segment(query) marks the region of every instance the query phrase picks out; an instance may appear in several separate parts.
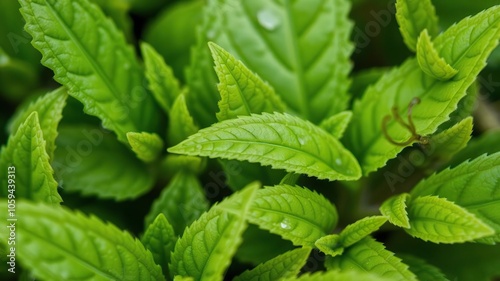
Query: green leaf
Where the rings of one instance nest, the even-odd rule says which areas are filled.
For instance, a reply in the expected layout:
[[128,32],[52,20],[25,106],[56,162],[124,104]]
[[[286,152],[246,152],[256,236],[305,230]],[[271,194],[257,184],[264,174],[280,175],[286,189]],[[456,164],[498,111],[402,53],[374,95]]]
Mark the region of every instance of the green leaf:
[[345,227],[339,235],[339,240],[340,244],[344,247],[348,247],[356,243],[372,233],[378,230],[388,219],[384,216],[369,216],[371,217],[366,217],[355,222]]
[[415,198],[409,205],[408,210],[408,216],[410,220],[410,228],[404,230],[410,235],[421,239],[425,241],[430,241],[436,243],[458,243],[470,241],[492,235],[496,232],[493,229],[465,209],[446,199],[435,196],[423,196]]
[[247,185],[257,179],[264,185],[274,185],[280,183],[280,180],[286,175],[286,171],[271,169],[270,167],[262,166],[258,163],[253,163],[245,162],[234,160],[229,160],[221,159],[219,162],[223,170],[226,177],[226,182],[229,187],[234,191],[240,190]]
[[425,260],[409,255],[400,255],[400,256],[405,264],[409,265],[409,269],[417,276],[418,280],[423,281],[448,281],[448,280],[438,267],[428,264]]
[[186,139],[189,136],[197,132],[199,128],[195,123],[189,112],[184,94],[180,94],[175,100],[172,106],[169,116],[168,143],[172,145],[175,145]]
[[226,159],[246,160],[250,162],[257,162],[263,165],[269,165],[276,169],[283,169],[289,172],[301,173],[321,179],[336,180],[354,180],[360,178],[361,172],[356,160],[349,151],[343,148],[339,141],[325,131],[309,122],[288,114],[275,113],[271,114],[265,113],[261,115],[243,116],[237,119],[223,121],[212,126],[201,130],[178,145],[167,150],[172,153],[178,153],[190,155],[216,157]]
[[288,278],[283,281],[351,281],[355,280],[372,281],[387,281],[393,279],[386,278],[373,274],[369,272],[365,272],[356,270],[344,270],[340,271],[336,270],[330,270],[326,272],[307,273],[297,278]]
[[162,166],[161,171],[169,171],[168,175],[160,175],[169,178],[172,174],[176,174],[177,172],[182,171],[188,172],[194,174],[198,174],[204,171],[206,167],[206,159],[204,158],[192,156],[178,155],[168,154],[164,159],[161,164]]
[[483,134],[477,138],[473,138],[467,145],[467,146],[451,159],[450,166],[454,167],[470,159],[477,158],[486,153],[491,154],[495,153],[500,151],[500,142],[497,140],[500,139],[500,131],[490,131]]
[[213,43],[208,43],[215,63],[215,70],[219,79],[218,89],[222,98],[218,104],[220,111],[216,115],[219,121],[231,119],[244,115],[251,115],[252,113],[275,112],[281,112],[285,111],[285,106],[269,84],[265,82],[257,75],[253,73],[240,61],[239,61],[221,47]]
[[421,33],[418,39],[416,48],[417,58],[418,63],[423,72],[433,78],[444,81],[448,80],[454,77],[457,73],[459,72],[446,62],[444,58],[442,58],[435,48],[432,42],[427,29],[424,29]]
[[40,124],[44,139],[46,143],[45,148],[50,159],[53,159],[53,156],[55,148],[55,142],[57,135],[57,127],[62,117],[62,111],[66,103],[67,94],[65,88],[60,88],[44,95],[33,102],[20,112],[19,112],[12,118],[8,129],[11,134],[15,133],[22,123],[35,111],[38,113]]
[[400,30],[405,43],[410,50],[415,51],[418,49],[417,44],[417,40],[423,30],[427,29],[430,35],[434,37],[438,35],[439,29],[438,17],[436,15],[435,9],[431,1],[432,0],[396,0],[396,18],[400,27]]
[[124,34],[126,38],[129,42],[132,42],[134,38],[133,39],[132,21],[129,15],[130,5],[128,0],[90,0],[93,2],[100,6],[100,7],[106,15],[112,19],[115,24]]
[[340,236],[337,234],[333,234],[322,237],[315,241],[315,245],[319,250],[328,255],[332,257],[334,257],[338,255],[340,255],[344,252],[344,248],[342,244],[341,246],[340,240]]
[[133,151],[134,151],[138,158],[145,162],[151,162],[157,159],[161,153],[163,146],[163,142],[161,138],[157,134],[144,132],[128,132],[126,135],[129,143]]
[[[453,26],[437,37],[434,42],[436,49],[447,62],[455,67],[459,72],[453,79],[446,81],[440,81],[429,77],[420,70],[416,59],[409,59],[398,68],[394,69],[386,74],[374,85],[368,88],[362,99],[354,103],[353,118],[344,138],[346,145],[359,160],[365,176],[385,165],[388,160],[394,158],[404,147],[391,144],[384,135],[383,119],[391,113],[391,107],[396,107],[401,116],[406,116],[408,105],[412,99],[419,98],[422,102],[411,110],[417,134],[424,136],[434,133],[438,127],[448,119],[451,112],[455,110],[459,101],[465,96],[467,90],[473,83],[479,73],[485,65],[486,59],[497,44],[500,37],[500,6],[495,6],[473,17],[467,18]],[[402,130],[400,125],[392,119],[386,126],[386,132],[396,141],[407,141],[412,134],[407,130]]]
[[379,209],[382,214],[387,217],[390,223],[399,227],[406,228],[410,228],[410,224],[407,211],[406,210],[407,206],[406,202],[410,200],[411,195],[407,193],[403,193],[391,197],[383,202]]
[[280,280],[284,278],[297,276],[303,266],[304,266],[311,251],[311,248],[299,248],[289,251],[255,267],[255,268],[246,271],[233,279],[233,281],[269,280],[269,281]]
[[438,157],[442,159],[448,160],[465,147],[471,138],[471,136],[473,129],[473,117],[467,117],[452,127],[430,137],[428,146],[431,146],[426,150],[433,154],[434,157]]
[[[155,264],[152,256],[139,241],[110,223],[105,223],[98,218],[93,216],[89,217],[78,212],[74,212],[62,207],[57,207],[18,200],[16,208],[16,216],[22,218],[22,222],[16,223],[16,245],[23,245],[16,248],[16,252],[24,267],[30,270],[37,278],[45,280],[165,280],[160,267]],[[0,234],[2,243],[6,243],[8,233],[3,230]],[[1,212],[0,217],[4,222],[7,218],[7,212]],[[4,200],[0,205],[0,209],[7,210],[7,205]],[[39,265],[43,260],[43,266]]]
[[156,52],[154,48],[147,43],[141,43],[141,51],[144,59],[145,69],[145,74],[149,84],[149,88],[158,103],[166,113],[169,113],[172,107],[174,102],[181,92],[179,81],[175,77],[172,70],[165,62],[162,56]]
[[487,224],[489,227],[477,228],[477,235],[481,234],[481,230],[486,233],[490,226],[497,234],[496,242],[500,242],[500,207],[500,185],[498,180],[500,173],[500,153],[496,153],[491,155],[483,155],[469,162],[466,162],[452,169],[448,169],[433,175],[417,184],[414,188],[411,193],[413,197],[430,195],[434,195],[446,198],[450,201],[466,209],[470,216],[475,217],[483,223]]
[[241,61],[264,80],[269,82],[293,112],[297,112],[302,117],[316,123],[347,108],[349,97],[347,93],[350,83],[348,76],[352,66],[349,60],[353,47],[349,40],[353,24],[348,18],[351,2],[344,0],[304,0],[289,2],[260,0],[256,1],[242,1],[234,0],[224,1],[209,1],[197,45],[192,57],[194,62],[190,68],[191,78],[188,83],[199,100],[197,107],[205,106],[204,113],[210,116],[217,93],[213,88],[214,77],[210,71],[204,45],[209,40],[215,42]]
[[331,134],[333,136],[338,139],[342,138],[343,135],[348,125],[352,118],[352,112],[350,111],[344,111],[330,117],[326,119],[321,122],[320,127]]
[[68,93],[84,104],[86,113],[99,117],[102,121],[104,126],[114,131],[122,142],[127,143],[126,133],[132,131],[150,131],[156,128],[157,116],[158,112],[151,97],[142,84],[143,78],[141,69],[135,58],[133,49],[127,45],[122,34],[97,6],[85,0],[20,0],[22,13],[26,21],[26,29],[33,37],[32,43],[43,55],[42,63],[54,71],[56,80],[68,88]]
[[152,253],[154,261],[161,266],[164,276],[169,276],[168,268],[168,264],[170,261],[170,255],[174,248],[177,238],[172,227],[168,221],[161,212],[155,219],[152,224],[149,225],[144,234],[141,240],[145,248],[149,250]]
[[115,136],[108,131],[103,130],[96,126],[84,125],[68,125],[59,127],[59,136],[56,141],[57,147],[53,164],[56,176],[64,190],[70,192],[78,192],[86,196],[96,196],[100,198],[110,198],[116,200],[123,200],[136,198],[150,190],[154,184],[154,178],[144,163],[135,157],[134,153],[124,145],[117,141]]
[[173,253],[172,254],[170,268],[171,276],[179,275],[192,277],[196,280],[222,280],[224,273],[241,241],[241,236],[247,226],[245,219],[256,190],[260,185],[253,183],[241,191],[230,196],[219,205],[213,207],[194,222],[185,230],[182,236],[177,242]]
[[398,280],[417,280],[415,275],[409,270],[407,265],[402,262],[399,258],[395,257],[393,253],[385,249],[384,245],[370,237],[366,237],[351,247],[347,248],[341,256],[337,256],[329,259],[327,268],[332,269],[337,269],[341,271],[352,270],[366,271],[395,281]]
[[30,114],[24,122],[19,127],[15,134],[10,136],[7,145],[0,150],[0,168],[4,175],[0,179],[1,186],[0,195],[9,199],[26,198],[36,201],[41,201],[49,203],[53,205],[59,205],[62,201],[57,189],[58,185],[53,176],[53,170],[49,162],[49,157],[45,149],[45,142],[38,118],[37,111]]
[[295,186],[281,185],[267,187],[258,191],[252,204],[248,216],[248,220],[262,228],[279,235],[297,245],[314,248],[314,242],[328,233],[334,228],[338,220],[337,212],[334,206],[325,198],[321,195],[308,189]]
[[145,226],[150,225],[157,216],[158,214],[163,213],[173,228],[176,234],[180,235],[184,231],[185,227],[189,225],[194,221],[199,218],[200,215],[207,210],[209,206],[204,194],[201,184],[195,175],[190,173],[181,171],[176,174],[168,185],[162,192],[158,198],[153,203],[151,209],[145,219]]

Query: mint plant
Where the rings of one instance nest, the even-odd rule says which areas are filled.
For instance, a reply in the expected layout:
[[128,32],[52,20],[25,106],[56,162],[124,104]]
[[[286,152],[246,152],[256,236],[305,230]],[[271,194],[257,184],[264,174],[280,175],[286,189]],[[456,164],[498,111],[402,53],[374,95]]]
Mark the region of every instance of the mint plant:
[[21,280],[297,280],[497,280],[500,276],[500,122],[497,115],[500,72],[500,4],[496,1],[398,0],[394,1],[304,0],[288,1],[232,0],[150,1],[146,4],[135,0],[23,0],[0,2],[0,59],[2,146],[0,152],[0,219],[6,224],[0,232],[1,278]]

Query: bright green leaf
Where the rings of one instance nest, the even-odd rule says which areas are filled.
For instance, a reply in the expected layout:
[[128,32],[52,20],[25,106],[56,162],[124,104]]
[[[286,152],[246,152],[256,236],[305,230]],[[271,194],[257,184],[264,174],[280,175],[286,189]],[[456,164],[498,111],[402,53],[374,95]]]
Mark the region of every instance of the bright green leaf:
[[[485,65],[486,59],[497,44],[500,37],[500,6],[495,6],[473,17],[467,18],[453,26],[437,37],[434,42],[436,49],[447,62],[460,71],[452,80],[440,81],[429,77],[420,70],[416,59],[409,59],[398,68],[394,69],[386,74],[374,85],[368,88],[362,99],[354,102],[353,118],[344,138],[346,146],[350,149],[360,162],[365,175],[380,168],[390,159],[394,158],[404,147],[391,144],[384,135],[383,119],[391,113],[391,107],[395,106],[401,116],[406,116],[409,104],[414,98],[418,98],[422,101],[412,109],[412,115],[417,133],[424,136],[434,133],[439,126],[449,118],[450,113],[456,109],[458,103],[464,96],[467,90],[473,83],[479,73]],[[386,132],[396,141],[405,141],[409,139],[411,134],[408,130],[404,129],[391,118],[386,127]]]
[[338,139],[342,138],[343,135],[349,123],[352,118],[352,112],[350,111],[343,111],[328,118],[322,121],[321,125],[319,126],[328,132],[333,136]]
[[258,280],[263,281],[271,281],[280,280],[284,278],[293,277],[297,276],[303,266],[304,266],[311,251],[311,248],[298,248],[294,250],[289,251],[255,267],[255,268],[246,271],[233,279],[233,281],[254,281]]
[[168,143],[174,145],[179,143],[184,140],[189,136],[195,133],[199,130],[198,126],[194,122],[194,121],[189,112],[184,94],[180,94],[175,100],[172,106],[169,116]]
[[411,196],[407,193],[403,193],[391,197],[383,202],[379,209],[382,214],[387,217],[389,222],[394,225],[404,228],[410,228],[410,224],[407,212],[406,210],[407,206],[407,202]]
[[338,255],[341,255],[344,251],[343,245],[340,244],[340,236],[337,234],[333,234],[322,237],[315,241],[315,245],[319,250],[328,255],[332,257],[334,257]]
[[165,62],[162,56],[157,53],[155,49],[147,43],[141,43],[141,49],[144,60],[146,74],[145,74],[149,84],[149,87],[156,100],[165,112],[165,113],[169,113],[176,99],[181,93],[179,82],[175,77],[172,70]]
[[248,216],[248,220],[262,228],[279,235],[297,245],[309,247],[314,247],[314,242],[328,233],[335,227],[338,219],[337,212],[334,206],[325,198],[321,195],[308,189],[296,186],[282,185],[270,186],[258,191],[252,204]]
[[157,135],[153,133],[141,132],[142,133],[134,132],[128,132],[126,135],[129,143],[132,149],[136,153],[137,157],[145,162],[151,162],[157,159],[161,153],[163,146],[163,142],[161,138]]
[[168,149],[169,152],[200,156],[217,157],[227,159],[245,160],[271,166],[276,169],[283,169],[289,172],[302,173],[322,179],[335,180],[354,180],[360,177],[361,172],[357,162],[350,152],[343,148],[339,141],[325,131],[307,121],[301,119],[288,114],[275,113],[271,114],[265,113],[261,115],[244,116],[237,119],[223,121],[208,128],[203,129],[178,145]]
[[206,164],[206,158],[200,158],[202,157],[180,155],[168,154],[164,159],[161,164],[162,166],[161,171],[169,171],[169,175],[161,175],[167,177],[180,171],[186,171],[193,174],[198,174],[205,170]]
[[441,271],[441,270],[434,266],[429,264],[424,260],[413,256],[407,255],[402,255],[400,256],[403,260],[403,262],[409,266],[410,271],[414,273],[420,281],[449,281],[445,276]]
[[201,184],[194,174],[180,171],[176,174],[171,181],[152,205],[151,209],[145,219],[146,226],[152,223],[159,213],[163,213],[174,229],[176,234],[180,235],[184,231],[185,227],[189,225],[194,221],[199,218],[200,215],[208,209],[208,203],[205,197]]
[[[494,229],[497,235],[496,241],[500,242],[500,211],[500,183],[498,180],[500,173],[500,153],[496,153],[491,155],[483,155],[469,162],[465,162],[455,168],[445,170],[426,179],[418,183],[411,192],[412,197],[431,195],[443,197],[468,211],[469,217],[473,217],[470,222],[472,227],[478,219],[483,223]],[[477,226],[477,236],[484,232],[488,232],[488,227],[481,227]],[[466,226],[468,225],[464,219],[458,220]]]
[[454,167],[470,159],[478,158],[482,155],[487,153],[492,154],[500,151],[500,142],[498,141],[500,138],[500,130],[496,131],[491,131],[487,132],[476,138],[474,138],[468,143],[466,147],[453,157],[450,163],[450,166]]
[[408,207],[408,216],[410,220],[410,228],[404,230],[412,236],[419,238],[425,241],[430,241],[436,243],[458,243],[470,241],[492,235],[496,232],[493,229],[465,209],[446,199],[435,196],[421,196],[412,200]]
[[356,280],[369,281],[388,281],[393,279],[388,278],[384,278],[380,276],[367,272],[355,270],[340,270],[342,271],[334,270],[329,271],[325,272],[317,272],[312,274],[310,273],[305,274],[297,278],[288,278],[283,281],[352,281]]
[[[16,224],[16,245],[23,245],[16,248],[16,252],[24,267],[30,270],[37,278],[45,280],[165,280],[160,267],[155,264],[152,256],[139,241],[110,223],[105,223],[95,216],[89,217],[78,212],[74,212],[62,207],[55,207],[43,204],[38,204],[17,200],[16,214],[23,221]],[[0,235],[2,243],[7,241],[7,232],[1,231]],[[7,212],[1,212],[0,217],[4,222],[7,218]],[[7,205],[5,201],[0,203],[1,209],[6,211]],[[44,266],[40,266],[42,260]]]
[[161,212],[155,219],[152,224],[149,225],[144,234],[141,241],[146,249],[147,249],[152,253],[154,261],[161,267],[165,276],[169,276],[168,268],[168,264],[170,261],[170,255],[174,248],[177,238],[172,227],[168,221]]
[[438,17],[436,15],[435,9],[431,1],[432,0],[396,0],[396,18],[400,27],[400,30],[405,43],[410,50],[415,51],[418,49],[417,45],[417,41],[422,31],[427,29],[430,35],[433,37],[437,36],[439,31]]
[[171,276],[179,275],[192,277],[196,280],[222,280],[224,273],[241,241],[241,236],[247,226],[245,219],[256,190],[260,185],[253,183],[241,191],[230,196],[220,204],[213,207],[194,222],[185,230],[182,236],[177,242],[171,258],[170,268]]
[[117,141],[115,136],[108,131],[90,125],[67,125],[59,127],[59,136],[56,141],[57,147],[54,160],[52,164],[57,178],[64,190],[70,192],[78,192],[87,196],[96,196],[100,198],[111,198],[117,200],[133,199],[149,191],[154,186],[154,180],[151,173],[147,168],[144,163],[135,157],[134,153],[121,143]]
[[349,40],[353,25],[348,16],[350,9],[350,2],[345,0],[303,0],[291,2],[259,0],[253,1],[244,1],[232,0],[226,1],[209,1],[198,39],[197,47],[194,49],[190,69],[191,78],[188,83],[194,94],[193,102],[203,116],[210,116],[215,106],[217,95],[213,85],[215,78],[209,64],[205,45],[207,41],[213,41],[241,61],[264,80],[269,82],[293,112],[297,112],[302,117],[316,123],[347,108],[349,97],[347,93],[350,83],[348,76],[352,66],[349,60],[353,47]]
[[7,197],[10,199],[25,198],[57,205],[63,201],[57,190],[58,185],[53,176],[53,170],[49,162],[49,157],[45,149],[45,142],[38,118],[37,111],[30,114],[24,122],[20,125],[15,134],[11,135],[6,146],[2,147],[0,151],[0,169],[5,176],[0,177],[1,188],[0,193],[0,197]]
[[378,230],[388,219],[384,216],[370,216],[361,219],[345,227],[339,235],[339,240],[340,244],[344,247],[348,247],[352,245],[361,240],[372,233]]
[[285,107],[280,98],[275,94],[274,89],[257,75],[252,72],[240,61],[239,61],[221,47],[213,43],[208,44],[215,62],[215,69],[219,80],[218,89],[222,98],[218,104],[220,111],[216,115],[219,121],[235,118],[239,116],[266,112],[270,113],[277,112],[283,112]]
[[38,114],[40,125],[43,135],[43,137],[46,142],[45,147],[50,160],[52,160],[55,148],[55,142],[57,135],[57,127],[62,117],[62,111],[66,103],[67,94],[65,88],[60,88],[44,95],[31,104],[13,117],[9,126],[9,130],[11,134],[16,132],[19,127],[28,117],[32,112],[36,111]]
[[127,143],[125,133],[132,131],[150,131],[155,129],[158,118],[156,109],[152,99],[142,84],[143,77],[141,69],[135,58],[134,52],[131,47],[127,45],[122,34],[95,4],[91,4],[88,0],[20,0],[22,13],[26,21],[26,30],[34,37],[32,43],[43,55],[42,63],[54,71],[56,80],[68,88],[68,93],[82,102],[85,106],[85,113],[99,117],[102,121],[104,126],[113,130],[122,142]]
[[459,71],[455,69],[444,60],[437,51],[434,46],[428,32],[425,28],[421,33],[418,39],[417,44],[416,50],[417,54],[417,60],[419,65],[423,72],[433,78],[444,81],[448,80],[454,77]]
[[427,150],[432,153],[434,157],[438,157],[442,159],[448,160],[454,155],[465,147],[471,138],[471,136],[473,129],[473,117],[467,117],[452,127],[430,137],[429,142]]
[[334,268],[342,271],[349,270],[353,270],[366,271],[389,279],[394,281],[399,280],[417,280],[415,275],[409,270],[407,265],[402,262],[399,258],[395,257],[393,253],[385,249],[384,245],[370,237],[367,237],[345,250],[343,254],[329,259],[327,268]]

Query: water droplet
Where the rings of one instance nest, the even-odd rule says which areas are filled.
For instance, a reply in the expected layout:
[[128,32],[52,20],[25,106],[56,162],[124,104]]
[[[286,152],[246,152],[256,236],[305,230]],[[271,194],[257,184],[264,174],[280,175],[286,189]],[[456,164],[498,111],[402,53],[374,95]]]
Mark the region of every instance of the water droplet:
[[342,165],[342,160],[339,158],[338,157],[335,161],[336,164],[338,165]]
[[260,10],[257,14],[257,17],[258,21],[263,28],[269,31],[272,31],[276,29],[281,23],[279,18],[273,11],[265,9],[262,9],[264,10]]
[[290,223],[287,219],[283,219],[285,220],[281,221],[280,226],[282,229],[289,230],[292,228]]

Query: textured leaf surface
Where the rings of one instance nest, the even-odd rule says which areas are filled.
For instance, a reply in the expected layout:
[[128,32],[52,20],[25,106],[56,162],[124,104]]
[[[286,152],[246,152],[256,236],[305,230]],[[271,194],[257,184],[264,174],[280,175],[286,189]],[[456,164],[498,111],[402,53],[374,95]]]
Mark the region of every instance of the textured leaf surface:
[[439,268],[429,264],[424,260],[413,256],[407,255],[402,255],[403,262],[408,265],[410,270],[417,276],[418,280],[423,281],[448,281],[448,280]]
[[484,154],[493,154],[500,151],[500,142],[498,141],[500,138],[500,130],[498,131],[493,131],[487,132],[483,134],[477,138],[473,138],[467,145],[467,146],[456,155],[452,159],[450,163],[452,167],[456,166],[470,159],[474,159],[479,157]]
[[155,98],[158,103],[166,113],[170,112],[172,106],[177,97],[181,92],[179,81],[175,77],[172,70],[165,62],[162,56],[157,53],[155,49],[147,43],[141,43],[141,51],[144,58],[145,70],[145,74],[149,84],[149,87]]
[[435,9],[431,1],[432,0],[396,0],[396,18],[400,27],[400,30],[405,43],[410,50],[415,51],[417,48],[417,41],[421,32],[426,28],[432,37],[438,35],[439,30],[438,19],[436,15]]
[[[3,172],[5,176],[0,177],[0,182],[3,187],[0,191],[0,196],[10,198],[8,199],[27,198],[36,201],[41,201],[55,205],[58,205],[62,200],[57,189],[58,185],[53,176],[53,170],[49,162],[49,157],[45,149],[45,142],[38,118],[37,112],[32,112],[24,122],[20,125],[15,134],[10,136],[7,145],[0,150],[0,168]],[[15,188],[8,188],[13,185]]]
[[370,237],[367,237],[362,240],[351,247],[347,248],[341,256],[334,257],[330,259],[328,268],[334,268],[342,271],[349,270],[366,271],[391,280],[417,280],[415,275],[409,270],[407,265],[402,262],[399,258],[395,257],[393,253],[385,249],[384,245]]
[[458,73],[458,70],[455,69],[444,60],[439,54],[435,48],[428,33],[427,29],[424,29],[421,33],[418,39],[417,44],[416,50],[417,54],[417,60],[419,65],[423,72],[431,77],[436,79],[445,81],[450,79]]
[[149,131],[155,128],[156,116],[157,111],[151,98],[142,85],[142,72],[135,58],[133,50],[127,45],[123,36],[113,24],[111,20],[106,18],[96,5],[90,3],[86,0],[21,0],[21,11],[26,21],[26,29],[33,37],[33,44],[43,55],[42,63],[54,71],[56,80],[68,88],[68,93],[82,102],[85,106],[85,113],[99,117],[102,121],[104,126],[114,131],[122,142],[127,143],[125,133],[132,131]]
[[[133,238],[129,233],[120,230],[111,224],[103,222],[96,217],[88,217],[61,207],[54,207],[43,204],[37,204],[18,200],[16,210],[18,218],[22,218],[22,223],[16,223],[16,244],[23,246],[16,247],[16,253],[23,262],[23,266],[30,270],[37,278],[44,280],[165,280],[160,267],[155,264],[152,256],[137,239]],[[6,232],[2,231],[0,235],[2,242],[7,240]],[[7,209],[6,203],[1,201],[0,205],[3,210]],[[5,221],[7,212],[1,212],[0,217]],[[39,265],[43,260],[43,266]]]
[[343,247],[348,247],[361,240],[372,233],[378,230],[388,219],[384,216],[369,216],[371,217],[366,217],[355,222],[347,226],[342,231],[339,235],[340,242]]
[[471,138],[471,136],[473,129],[473,121],[472,117],[467,117],[452,127],[432,136],[429,141],[430,148],[434,155],[438,156],[445,159],[449,159],[454,155],[467,146],[467,144]]
[[139,133],[137,132],[128,132],[126,135],[129,143],[132,149],[136,153],[137,157],[145,162],[151,162],[158,158],[161,153],[163,146],[163,142],[161,138],[157,134],[144,132]]
[[321,195],[310,190],[296,186],[281,185],[267,187],[264,189],[257,191],[254,201],[251,206],[248,219],[252,223],[256,224],[261,228],[266,229],[273,233],[277,234],[297,245],[309,247],[314,247],[314,242],[328,233],[335,227],[338,219],[337,212],[334,206],[325,198]]
[[44,140],[46,141],[45,147],[50,160],[52,160],[55,148],[55,142],[57,135],[57,127],[62,117],[62,111],[66,103],[67,94],[65,88],[60,88],[44,95],[17,114],[11,121],[9,128],[11,134],[15,132],[19,127],[28,117],[32,112],[37,111],[40,123],[40,127],[42,131]]
[[330,133],[330,134],[336,138],[341,139],[352,117],[352,112],[350,111],[343,111],[328,118],[323,121],[320,125],[323,129]]
[[250,270],[247,270],[232,280],[235,281],[263,281],[267,280],[269,281],[280,280],[284,278],[297,276],[301,269],[304,265],[311,251],[311,248],[298,248],[278,256]]
[[383,202],[383,203],[379,209],[382,214],[387,217],[389,222],[394,225],[404,228],[410,228],[410,224],[407,211],[406,212],[407,204],[407,200],[408,202],[411,196],[407,193],[403,193],[398,195],[393,196]]
[[320,238],[320,239],[316,240],[315,245],[319,250],[328,255],[332,257],[334,257],[343,253],[344,249],[342,245],[340,243],[340,236],[337,234],[332,234]]
[[179,143],[184,140],[189,136],[197,132],[199,128],[195,123],[191,115],[187,106],[186,101],[184,94],[180,94],[175,100],[172,106],[169,116],[168,143],[174,145]]
[[351,281],[355,280],[372,281],[387,281],[392,279],[381,277],[371,273],[355,270],[344,270],[342,271],[333,270],[325,272],[319,272],[312,274],[307,273],[297,278],[288,278],[284,280],[289,281]]
[[[179,275],[192,277],[196,280],[222,280],[224,273],[241,241],[241,236],[247,226],[245,219],[256,190],[260,186],[257,184],[252,184],[241,191],[230,196],[219,205],[212,207],[209,211],[205,213],[185,230],[182,236],[177,242],[171,259],[170,270],[172,276]],[[226,211],[231,208],[230,212]]]
[[492,235],[496,232],[493,229],[465,209],[445,199],[434,196],[424,196],[413,199],[408,208],[408,216],[410,220],[410,228],[404,230],[413,236],[421,239],[425,241],[430,241],[436,243],[458,243],[470,241]]
[[285,106],[269,84],[265,82],[257,75],[252,72],[240,61],[239,61],[221,47],[213,43],[208,43],[215,62],[215,69],[220,82],[218,86],[219,91],[222,98],[219,102],[218,105],[220,111],[216,115],[219,121],[235,118],[242,115],[250,115],[251,113],[274,112],[284,112]]
[[244,116],[237,119],[223,121],[200,131],[175,147],[169,148],[168,152],[200,156],[207,156],[228,159],[245,160],[271,166],[276,169],[284,169],[289,172],[302,173],[322,179],[335,180],[353,180],[359,178],[361,173],[358,163],[349,151],[343,148],[339,141],[325,131],[307,121],[290,115],[277,113],[271,114],[265,113],[261,115]]
[[161,212],[155,219],[152,224],[148,226],[141,240],[145,248],[149,250],[152,253],[154,261],[161,267],[165,276],[169,276],[168,268],[168,264],[170,260],[170,255],[174,248],[177,238],[172,227],[168,221]]
[[[411,192],[412,196],[419,196],[434,195],[443,197],[466,209],[482,221],[494,229],[497,235],[500,233],[500,180],[500,153],[496,153],[491,155],[483,155],[469,162],[466,162],[452,169],[447,169],[420,182]],[[500,242],[500,237],[497,237],[495,241]]]
[[[412,114],[417,133],[424,136],[435,132],[438,127],[449,118],[449,114],[455,110],[459,101],[463,98],[466,92],[484,66],[487,57],[497,44],[500,36],[500,6],[495,6],[473,17],[467,18],[450,28],[436,38],[434,42],[437,52],[450,64],[460,72],[452,79],[447,81],[440,81],[429,77],[420,70],[416,59],[409,59],[399,67],[388,72],[374,85],[368,88],[362,99],[354,103],[353,118],[344,138],[346,146],[350,149],[360,162],[365,175],[380,168],[390,159],[395,157],[404,147],[391,144],[383,135],[382,120],[391,113],[391,107],[396,106],[401,116],[407,116],[407,106],[413,98],[419,98],[422,102],[413,108]],[[392,119],[387,125],[387,132],[395,141],[405,141],[409,139],[411,133],[404,129]]]
[[176,174],[171,181],[154,202],[149,213],[148,214],[145,219],[146,226],[152,223],[159,213],[163,213],[169,222],[173,227],[177,235],[182,234],[186,226],[190,225],[194,221],[199,218],[200,215],[207,210],[209,206],[204,194],[201,184],[194,174],[181,171]]
[[54,160],[52,164],[54,168],[56,177],[62,187],[69,192],[78,192],[87,196],[96,196],[100,198],[111,198],[117,200],[122,200],[136,198],[150,190],[154,184],[152,175],[143,162],[136,158],[128,148],[116,140],[115,136],[109,132],[93,126],[85,125],[68,125],[59,127],[59,136],[56,141],[57,147]]
[[197,45],[192,57],[194,62],[190,67],[191,79],[187,79],[194,95],[193,101],[200,100],[197,106],[204,116],[209,116],[212,112],[217,94],[213,88],[214,76],[210,71],[211,65],[207,63],[206,44],[208,40],[215,42],[244,63],[248,68],[257,73],[266,81],[270,83],[292,111],[299,113],[302,117],[316,123],[331,115],[346,109],[349,98],[347,92],[350,82],[348,77],[351,67],[349,58],[354,46],[348,41],[353,26],[348,17],[350,2],[345,0],[318,0],[282,1],[274,0],[242,1],[234,0],[224,1],[209,1]]

